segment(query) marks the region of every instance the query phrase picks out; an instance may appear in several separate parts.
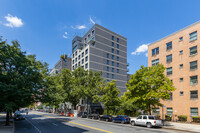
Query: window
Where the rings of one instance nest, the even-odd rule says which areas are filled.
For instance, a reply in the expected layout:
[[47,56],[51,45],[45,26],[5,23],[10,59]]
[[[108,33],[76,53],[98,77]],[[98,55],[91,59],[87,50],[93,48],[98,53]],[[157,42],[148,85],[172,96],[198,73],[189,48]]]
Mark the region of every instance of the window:
[[73,63],[74,65],[74,61],[73,59]]
[[182,82],[183,82],[183,78],[180,78],[179,81]]
[[75,68],[77,68],[77,64],[75,64]]
[[183,50],[179,51],[179,54],[182,55],[183,54]]
[[179,41],[183,41],[183,37],[181,37],[180,36]]
[[183,91],[180,91],[180,96],[183,96],[184,92],[183,94]]
[[109,60],[107,60],[107,65],[109,65]]
[[109,73],[107,73],[107,78],[109,78]]
[[158,108],[153,108],[152,110],[152,114],[155,115],[159,115],[160,113],[160,109]]
[[119,42],[119,38],[117,38],[117,42]]
[[190,70],[196,70],[197,68],[197,61],[192,61],[194,62],[190,62]]
[[117,57],[117,61],[119,61],[119,57]]
[[109,54],[107,52],[107,58],[109,58]]
[[88,38],[90,38],[90,34],[88,34]]
[[152,49],[152,56],[159,54],[159,47],[158,47],[154,49]]
[[74,67],[73,65],[73,69],[74,71]]
[[88,54],[88,49],[86,49],[85,52],[85,54]]
[[119,63],[117,63],[117,67],[119,67]]
[[78,63],[78,66],[80,66],[80,60]]
[[75,62],[77,62],[77,58],[75,58]]
[[84,42],[85,44],[87,39],[85,37]]
[[112,53],[114,53],[114,49],[112,49]]
[[190,91],[190,99],[198,99],[198,90],[193,90],[195,91]]
[[114,36],[112,36],[112,40],[114,40]]
[[80,54],[78,57],[79,61],[80,59]]
[[84,57],[84,51],[82,54],[82,57]]
[[73,53],[73,57],[74,59],[74,55]]
[[143,119],[147,119],[147,116],[143,116]]
[[114,74],[112,74],[112,79],[114,79]]
[[190,41],[198,40],[197,39],[197,31],[196,31],[192,33],[190,33]]
[[154,66],[158,64],[159,63],[159,59],[156,59],[152,61],[152,66]]
[[172,101],[173,99],[173,95],[174,94],[170,93],[170,98],[166,100]]
[[84,64],[84,59],[82,59],[82,64]]
[[172,115],[173,113],[173,109],[171,108],[167,108],[167,115]]
[[114,42],[112,42],[112,46],[114,47]]
[[168,68],[167,69],[167,75],[171,75],[172,73],[172,67]]
[[183,64],[180,64],[179,67],[181,70],[183,68]]
[[117,54],[119,55],[119,50],[117,50]]
[[94,35],[94,29],[92,32],[92,35]]
[[142,119],[142,116],[138,116],[137,119]]
[[197,53],[197,46],[193,46],[195,47],[191,47],[190,50],[190,57],[192,55],[196,55]]
[[193,116],[198,116],[198,108],[190,108],[190,115]]
[[112,68],[112,72],[114,72],[114,68]]
[[117,44],[117,48],[119,48],[119,44]]
[[197,75],[195,76],[191,76],[190,79],[190,85],[193,85],[198,84],[198,76]]
[[85,59],[86,63],[88,60],[88,55]]
[[114,60],[114,55],[112,55],[112,59]]
[[114,62],[112,62],[112,66],[114,66]]
[[107,67],[107,71],[109,71],[109,67]]
[[172,49],[172,42],[170,42],[166,44],[166,49],[167,51]]
[[166,58],[166,62],[168,63],[172,62],[172,53],[170,56],[169,54]]
[[77,55],[77,50],[75,53],[76,57]]
[[119,73],[119,69],[117,69],[117,73]]
[[107,80],[108,83],[110,80]]
[[88,67],[88,63],[86,64],[85,65],[85,69],[89,68]]

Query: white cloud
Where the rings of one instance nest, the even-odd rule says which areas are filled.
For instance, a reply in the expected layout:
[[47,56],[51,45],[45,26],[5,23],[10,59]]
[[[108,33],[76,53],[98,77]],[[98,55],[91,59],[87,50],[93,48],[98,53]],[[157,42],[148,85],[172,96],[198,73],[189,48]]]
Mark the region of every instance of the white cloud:
[[16,16],[13,16],[9,14],[8,15],[4,17],[6,19],[7,23],[4,23],[5,26],[13,28],[15,27],[19,27],[23,26],[23,24],[22,19],[21,19]]
[[148,52],[144,55],[147,57],[148,57]]
[[[130,54],[135,55],[139,55],[141,53],[145,53],[146,51],[147,53],[148,47],[149,43],[147,44],[143,44],[138,47],[135,51]],[[145,55],[148,56],[148,54],[146,53]]]
[[79,29],[79,30],[87,28],[85,25],[77,25],[74,27],[75,26],[71,26],[72,29]]
[[69,36],[67,32],[65,32],[63,36],[63,38],[67,38],[65,39],[69,38]]
[[84,25],[77,25],[76,28],[79,29],[83,29],[88,28]]
[[95,24],[95,21],[90,17],[89,16],[90,23]]

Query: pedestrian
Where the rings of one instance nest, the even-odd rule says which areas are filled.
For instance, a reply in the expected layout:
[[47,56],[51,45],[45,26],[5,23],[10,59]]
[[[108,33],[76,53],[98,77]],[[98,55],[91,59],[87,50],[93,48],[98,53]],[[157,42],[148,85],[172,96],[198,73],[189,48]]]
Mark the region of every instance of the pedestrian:
[[26,111],[26,115],[28,115],[28,108]]

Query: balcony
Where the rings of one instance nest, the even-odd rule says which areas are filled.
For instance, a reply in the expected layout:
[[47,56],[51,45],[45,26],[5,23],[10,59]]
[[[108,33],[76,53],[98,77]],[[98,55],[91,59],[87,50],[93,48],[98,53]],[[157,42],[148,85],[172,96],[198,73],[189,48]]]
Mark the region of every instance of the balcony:
[[90,36],[92,37],[88,38],[87,43],[89,44],[93,44],[95,41],[95,37],[94,36]]

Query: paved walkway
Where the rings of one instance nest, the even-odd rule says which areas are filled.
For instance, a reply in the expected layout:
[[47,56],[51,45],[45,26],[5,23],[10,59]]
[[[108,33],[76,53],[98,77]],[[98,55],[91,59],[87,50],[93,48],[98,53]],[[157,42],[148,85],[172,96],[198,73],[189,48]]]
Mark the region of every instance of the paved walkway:
[[194,124],[184,123],[170,122],[166,122],[164,128],[167,128],[176,130],[180,130],[194,132],[199,132],[200,133],[200,124]]
[[[5,126],[5,120],[6,122],[5,114],[2,114],[1,112],[0,117],[0,133],[13,133],[14,131],[14,124],[11,122],[10,125],[11,126]],[[9,120],[11,121],[13,120]]]

